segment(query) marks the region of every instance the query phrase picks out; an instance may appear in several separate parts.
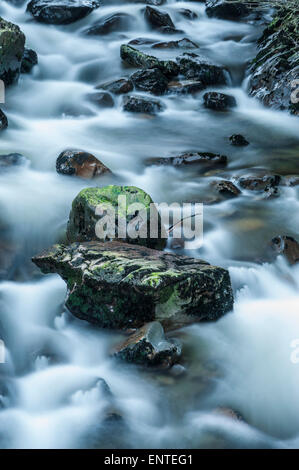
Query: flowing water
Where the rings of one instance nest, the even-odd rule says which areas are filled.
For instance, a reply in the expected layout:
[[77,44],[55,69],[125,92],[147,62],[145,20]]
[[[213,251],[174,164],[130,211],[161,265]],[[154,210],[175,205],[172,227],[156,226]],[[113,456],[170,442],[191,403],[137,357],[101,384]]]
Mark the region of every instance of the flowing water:
[[[0,365],[0,448],[150,447],[209,448],[299,447],[299,365],[291,361],[292,341],[299,338],[299,266],[290,267],[282,257],[271,263],[261,262],[268,242],[277,234],[297,235],[299,227],[299,187],[283,187],[279,198],[261,201],[247,191],[236,199],[204,206],[204,245],[182,253],[203,258],[212,263],[229,268],[235,292],[235,309],[216,323],[193,325],[176,333],[183,343],[185,374],[178,376],[114,362],[109,355],[110,348],[121,338],[120,334],[101,330],[73,318],[63,307],[66,285],[57,275],[43,276],[30,264],[30,257],[60,238],[66,223],[72,199],[84,186],[119,182],[144,188],[158,202],[205,200],[212,179],[253,173],[252,168],[287,174],[298,174],[298,119],[266,108],[246,94],[246,65],[255,53],[255,42],[263,26],[206,18],[203,3],[170,0],[163,8],[171,14],[177,28],[199,45],[201,52],[229,68],[232,79],[227,91],[236,97],[238,106],[229,113],[213,113],[202,106],[202,93],[194,97],[162,96],[166,109],[158,117],[147,119],[123,113],[119,97],[112,109],[99,110],[88,101],[87,96],[99,82],[130,74],[119,58],[120,44],[139,37],[167,40],[176,38],[148,30],[143,19],[143,5],[122,1],[108,1],[86,18],[69,26],[60,27],[37,24],[26,14],[24,6],[15,7],[1,0],[0,15],[20,25],[27,37],[27,45],[38,52],[39,64],[30,75],[22,75],[18,85],[7,90],[5,110],[9,119],[9,129],[1,134],[0,153],[20,152],[29,163],[0,174],[0,218],[5,221],[2,237],[6,253],[17,252],[12,268],[0,283],[0,336],[6,344],[6,363]],[[202,176],[192,170],[185,171],[169,167],[145,167],[145,158],[193,149],[228,154],[229,162],[227,169]],[[55,172],[55,161],[60,152],[68,147],[81,148],[94,154],[115,173],[92,183],[59,175]],[[96,38],[82,37],[81,30],[99,18],[115,12],[129,13],[135,18],[130,30]],[[244,134],[252,145],[244,148],[231,147],[227,137],[234,133]],[[199,17],[191,22],[177,13],[183,6],[197,12]],[[244,421],[232,419],[218,410],[222,407],[232,409],[243,415]],[[159,56],[175,56],[182,51],[159,52]],[[105,390],[102,379],[109,385],[112,396]]]

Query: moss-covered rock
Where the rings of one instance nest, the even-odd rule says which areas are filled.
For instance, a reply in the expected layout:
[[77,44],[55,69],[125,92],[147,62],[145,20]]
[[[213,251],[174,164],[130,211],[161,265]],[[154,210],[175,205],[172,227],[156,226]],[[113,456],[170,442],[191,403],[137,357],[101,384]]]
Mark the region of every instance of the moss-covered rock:
[[6,85],[10,85],[18,79],[20,73],[21,65],[24,53],[25,36],[18,26],[5,20],[0,17],[0,78]]
[[123,61],[127,64],[131,66],[139,68],[139,67],[149,69],[153,68],[157,68],[161,70],[166,76],[171,77],[176,76],[179,71],[178,65],[174,61],[170,60],[161,60],[153,56],[144,53],[133,47],[129,45],[123,44],[120,50],[120,55]]
[[[161,224],[161,219],[159,214],[154,205],[152,198],[145,191],[133,186],[124,186],[111,185],[99,188],[87,188],[82,190],[74,200],[70,214],[67,230],[67,237],[69,242],[95,240],[105,241],[111,239],[118,239],[129,243],[142,245],[157,249],[163,249],[166,245],[167,236]],[[101,236],[100,230],[98,230],[99,224],[103,224],[104,219],[100,220],[100,216],[109,217],[109,213],[106,209],[112,207],[115,211],[115,234],[111,233],[111,222],[106,226],[101,225],[107,232],[107,236]],[[126,228],[132,227],[135,222],[141,236],[135,236],[134,231],[126,234],[122,233],[126,222]],[[150,223],[156,221],[158,231],[155,239],[150,232]]]
[[200,320],[215,320],[233,308],[233,295],[228,271],[222,268],[213,266],[204,261],[154,250],[148,248],[116,242],[86,242],[84,243],[75,243],[69,246],[56,245],[32,260],[44,273],[57,273],[67,282],[68,290],[66,305],[75,316],[105,328],[115,328],[124,329],[141,326],[145,323],[156,320],[161,322],[163,326],[172,328]]
[[299,4],[296,2],[288,2],[277,8],[275,16],[272,22],[264,31],[262,36],[259,41],[258,46],[259,51],[252,64],[251,69],[251,76],[249,88],[250,94],[260,99],[263,103],[276,109],[287,110],[293,114],[299,115],[298,91],[296,96],[296,92],[293,87],[298,90],[299,70]]

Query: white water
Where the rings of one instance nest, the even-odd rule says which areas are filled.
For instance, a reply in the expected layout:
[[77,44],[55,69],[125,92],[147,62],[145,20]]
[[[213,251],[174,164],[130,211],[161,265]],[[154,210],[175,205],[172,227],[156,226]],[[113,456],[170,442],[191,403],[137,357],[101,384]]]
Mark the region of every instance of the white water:
[[[29,158],[30,164],[0,175],[0,210],[8,225],[8,239],[18,247],[20,279],[0,282],[0,336],[6,343],[6,364],[0,364],[0,448],[154,447],[299,447],[299,365],[291,362],[291,342],[299,336],[299,268],[287,266],[280,258],[273,264],[254,264],[262,257],[267,242],[278,233],[297,234],[299,227],[299,189],[284,187],[280,199],[268,201],[256,201],[252,195],[245,193],[235,200],[205,207],[204,248],[189,253],[230,269],[236,297],[235,310],[216,323],[195,325],[179,333],[184,346],[187,374],[180,378],[156,372],[146,372],[129,365],[118,365],[109,358],[109,350],[120,336],[90,326],[71,317],[63,308],[66,284],[56,276],[39,277],[28,265],[29,257],[57,240],[63,231],[72,200],[86,182],[56,175],[54,162],[61,151],[69,147],[83,148],[99,157],[117,175],[91,183],[95,185],[118,181],[143,187],[158,202],[204,197],[212,176],[203,177],[171,168],[145,168],[142,163],[148,156],[164,156],[171,152],[192,149],[220,152],[229,156],[226,178],[250,167],[268,168],[273,171],[298,172],[298,121],[285,114],[268,110],[246,95],[245,64],[254,54],[254,38],[260,33],[256,26],[206,18],[202,3],[169,1],[163,8],[171,14],[177,27],[185,30],[188,37],[199,44],[201,52],[229,67],[232,73],[232,84],[228,90],[238,100],[238,107],[227,115],[217,115],[203,108],[201,97],[163,97],[167,110],[151,121],[122,113],[120,97],[112,109],[100,111],[87,102],[86,96],[99,82],[131,73],[120,65],[119,48],[122,43],[138,37],[173,39],[148,31],[142,19],[142,5],[130,5],[120,2],[100,8],[82,21],[67,27],[43,26],[32,21],[22,8],[15,8],[2,0],[0,14],[21,26],[27,37],[27,46],[36,49],[40,62],[31,75],[21,77],[19,85],[8,90],[4,109],[9,119],[9,129],[1,134],[0,153],[19,152]],[[97,39],[83,38],[79,32],[101,16],[120,10],[136,16],[134,30]],[[237,149],[229,145],[227,137],[234,133],[244,133],[252,145],[244,149]],[[243,415],[245,422],[237,422],[214,411],[218,406],[231,407]],[[198,12],[199,18],[192,22],[177,16],[176,9],[186,7]],[[123,416],[123,424],[103,422],[111,409]],[[106,379],[114,398],[103,392],[100,378]],[[69,109],[79,109],[79,117],[71,117]],[[207,363],[215,372],[205,371]]]

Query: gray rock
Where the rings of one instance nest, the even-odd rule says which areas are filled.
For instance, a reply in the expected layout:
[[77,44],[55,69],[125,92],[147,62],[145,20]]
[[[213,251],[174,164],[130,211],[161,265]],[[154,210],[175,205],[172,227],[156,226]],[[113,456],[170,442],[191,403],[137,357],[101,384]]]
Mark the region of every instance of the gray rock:
[[146,69],[135,72],[130,78],[132,81],[136,89],[141,91],[150,92],[157,95],[161,95],[165,93],[167,89],[168,84],[168,80],[159,68],[153,68],[151,69]]
[[95,9],[99,7],[101,3],[100,0],[31,0],[27,6],[27,10],[37,21],[48,24],[63,25],[70,24],[83,18],[89,14]]
[[25,36],[18,26],[12,23],[6,21],[0,17],[0,48],[1,52],[0,71],[0,78],[7,86],[12,84],[18,80],[20,73],[22,60],[24,54]]
[[119,78],[121,79],[114,80],[100,84],[95,88],[98,89],[103,89],[108,91],[116,95],[125,94],[132,91],[133,89],[133,84],[131,80],[126,78]]
[[38,64],[38,58],[37,54],[34,50],[26,48],[25,49],[21,64],[21,73],[30,73],[34,66]]
[[222,93],[216,92],[209,92],[203,95],[204,102],[204,106],[207,108],[217,111],[224,111],[233,107],[236,107],[237,103],[234,97],[233,96]]
[[164,106],[161,101],[152,98],[144,97],[137,95],[126,95],[123,99],[123,110],[128,112],[135,113],[141,113],[145,114],[154,115],[164,110]]
[[205,57],[199,55],[194,53],[185,53],[178,57],[177,58],[177,62],[179,66],[180,72],[185,78],[190,79],[195,79],[201,81],[205,85],[224,85],[228,83],[229,74],[224,68],[214,63]]

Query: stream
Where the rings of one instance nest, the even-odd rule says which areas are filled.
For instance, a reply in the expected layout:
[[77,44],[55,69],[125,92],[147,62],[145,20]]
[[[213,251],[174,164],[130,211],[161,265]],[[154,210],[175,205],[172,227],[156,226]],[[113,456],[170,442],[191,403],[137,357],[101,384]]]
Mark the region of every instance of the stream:
[[[298,118],[265,107],[247,93],[247,64],[256,55],[256,42],[264,25],[207,18],[204,3],[170,0],[161,8],[169,13],[178,29],[184,30],[185,34],[169,35],[149,30],[143,19],[144,4],[121,1],[102,1],[103,5],[86,18],[68,26],[52,26],[34,22],[23,5],[15,6],[0,0],[0,16],[19,25],[26,36],[26,46],[37,51],[39,63],[29,75],[21,75],[18,85],[8,88],[4,108],[10,127],[1,135],[0,154],[19,153],[27,158],[26,163],[0,173],[0,215],[6,222],[4,244],[17,250],[13,268],[0,282],[0,336],[5,342],[6,363],[0,365],[0,448],[299,448],[299,364],[291,360],[292,342],[299,337],[299,265],[290,266],[280,255],[274,262],[263,262],[265,251],[273,236],[286,234],[299,238],[299,186],[282,186],[280,197],[264,200],[246,190],[237,198],[204,205],[204,243],[189,250],[179,249],[174,252],[200,258],[229,269],[235,296],[235,309],[214,323],[194,324],[175,333],[183,344],[185,373],[180,375],[118,363],[109,356],[110,349],[123,337],[120,333],[102,330],[74,318],[63,306],[67,287],[58,275],[42,276],[32,264],[30,258],[62,237],[74,196],[84,187],[111,184],[135,185],[148,192],[155,202],[206,201],[211,180],[254,174],[260,171],[276,172],[282,175],[299,174],[299,135]],[[163,112],[150,119],[122,112],[122,96],[115,98],[114,108],[98,109],[87,97],[99,83],[130,74],[119,57],[120,45],[141,37],[163,41],[187,37],[199,45],[200,52],[229,69],[232,83],[225,87],[212,87],[194,96],[165,95],[160,98],[166,106]],[[67,148],[84,149],[99,158],[113,173],[88,181],[56,174],[55,164],[58,155]],[[228,155],[227,168],[199,175],[191,166],[186,170],[169,166],[145,166],[145,160],[152,156],[164,157],[192,149]],[[118,12],[135,16],[130,29],[100,37],[82,36],[81,31],[100,18]],[[228,113],[217,113],[203,107],[202,93],[223,89],[235,97],[238,105]],[[158,57],[175,57],[185,51],[151,49],[151,45],[143,45],[142,50]],[[243,134],[250,143],[248,147],[233,147],[227,138],[233,134]],[[189,8],[199,16],[191,21],[178,13],[180,8]],[[220,409],[232,409],[244,419],[233,419]],[[107,393],[102,378],[108,385],[112,394]]]

